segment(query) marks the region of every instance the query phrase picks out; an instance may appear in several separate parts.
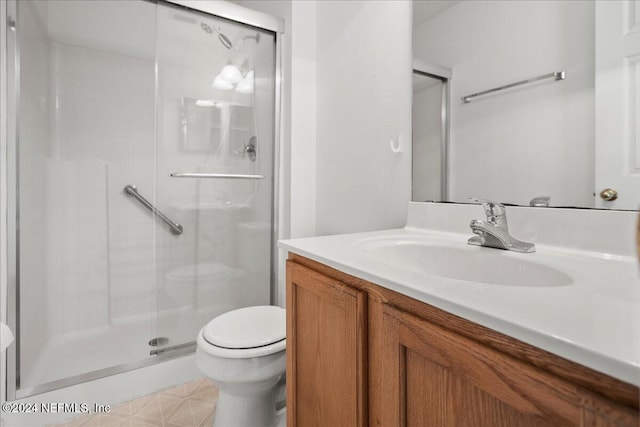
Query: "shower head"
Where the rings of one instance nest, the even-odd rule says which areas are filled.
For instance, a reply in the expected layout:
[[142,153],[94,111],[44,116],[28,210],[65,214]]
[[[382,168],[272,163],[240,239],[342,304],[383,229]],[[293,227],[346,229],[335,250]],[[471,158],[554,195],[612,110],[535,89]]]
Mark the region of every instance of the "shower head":
[[207,33],[211,35],[214,31],[218,34],[218,38],[223,45],[228,49],[232,49],[233,45],[229,38],[220,31],[220,29],[215,29],[203,22],[201,22],[200,25],[203,30]]

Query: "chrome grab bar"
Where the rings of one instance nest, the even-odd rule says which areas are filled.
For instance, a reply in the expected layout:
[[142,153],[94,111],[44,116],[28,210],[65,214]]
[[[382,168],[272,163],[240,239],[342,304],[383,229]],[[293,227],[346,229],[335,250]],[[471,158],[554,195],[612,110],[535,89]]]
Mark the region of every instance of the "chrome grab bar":
[[171,233],[175,235],[179,235],[183,233],[183,227],[179,224],[172,221],[167,217],[147,200],[139,194],[137,188],[133,185],[127,185],[124,187],[124,191],[127,196],[132,197],[139,201],[142,205],[149,209],[152,213],[152,214],[156,215],[166,223],[170,228]]
[[473,98],[495,92],[538,81],[544,79],[553,78],[557,81],[558,80],[563,80],[567,77],[565,71],[558,71],[525,80],[520,81],[484,91],[461,97],[461,100],[465,103],[469,103]]
[[266,177],[262,175],[240,174],[231,174],[209,173],[177,173],[175,172],[170,174],[171,177],[178,178],[195,178],[230,179],[263,179]]

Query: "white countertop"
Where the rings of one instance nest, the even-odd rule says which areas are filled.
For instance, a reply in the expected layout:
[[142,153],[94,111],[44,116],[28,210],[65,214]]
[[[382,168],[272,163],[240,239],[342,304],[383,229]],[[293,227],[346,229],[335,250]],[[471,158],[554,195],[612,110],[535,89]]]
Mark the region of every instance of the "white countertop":
[[487,248],[476,248],[483,251],[497,251],[503,256],[514,257],[552,267],[569,275],[573,282],[568,286],[538,287],[498,285],[451,279],[409,270],[376,260],[366,255],[362,245],[363,239],[386,239],[404,241],[422,241],[465,246],[470,234],[408,227],[402,229],[297,239],[279,241],[279,247],[437,307],[446,311],[626,382],[640,386],[640,286],[638,262],[635,257],[551,246],[536,243],[536,253],[524,254]]

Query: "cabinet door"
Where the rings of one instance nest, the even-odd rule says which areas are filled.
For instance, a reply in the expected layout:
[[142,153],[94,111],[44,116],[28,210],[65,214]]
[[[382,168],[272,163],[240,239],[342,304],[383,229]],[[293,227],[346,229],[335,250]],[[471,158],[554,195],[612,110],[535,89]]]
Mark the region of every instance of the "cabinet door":
[[587,395],[577,387],[552,375],[481,344],[386,305],[383,309],[383,347],[382,366],[384,386],[384,426],[436,426],[441,427],[460,426],[489,427],[546,426],[606,426],[637,425],[637,419],[624,408],[615,408],[599,397]]
[[365,391],[365,332],[366,318],[364,293],[288,260],[287,268],[287,426],[364,426],[366,402]]

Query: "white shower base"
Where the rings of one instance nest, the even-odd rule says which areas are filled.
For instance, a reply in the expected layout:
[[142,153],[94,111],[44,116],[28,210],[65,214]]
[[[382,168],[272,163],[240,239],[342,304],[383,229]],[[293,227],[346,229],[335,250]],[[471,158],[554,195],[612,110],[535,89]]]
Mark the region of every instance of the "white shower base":
[[[28,392],[31,388],[56,381],[70,379],[66,383],[56,384],[56,388],[86,380],[85,374],[120,366],[132,369],[138,364],[149,360],[151,351],[164,349],[195,342],[198,331],[213,318],[232,309],[253,305],[268,304],[268,286],[255,286],[260,283],[256,275],[218,263],[202,263],[172,270],[159,293],[138,302],[138,306],[147,308],[147,314],[114,317],[106,327],[80,330],[52,337],[37,354],[30,355],[20,367],[20,389]],[[155,338],[167,338],[168,342],[157,347],[149,345],[149,341]]]
[[[21,388],[25,389],[63,379],[73,377],[116,366],[133,364],[149,359],[151,350],[188,343],[195,340],[197,331],[212,318],[226,310],[219,308],[212,308],[195,310],[191,307],[184,307],[163,314],[159,319],[152,316],[142,316],[114,322],[107,328],[67,334],[51,339],[45,346],[30,370],[23,369],[21,373]],[[149,345],[149,340],[160,336],[169,338],[169,342],[164,347],[153,347]]]

